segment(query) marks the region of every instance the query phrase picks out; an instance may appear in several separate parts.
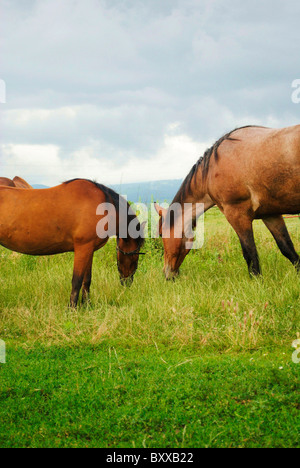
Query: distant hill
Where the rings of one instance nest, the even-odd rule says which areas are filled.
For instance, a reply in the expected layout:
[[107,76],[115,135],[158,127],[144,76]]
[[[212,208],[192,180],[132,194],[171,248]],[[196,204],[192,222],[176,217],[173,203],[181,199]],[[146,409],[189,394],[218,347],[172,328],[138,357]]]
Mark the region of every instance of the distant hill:
[[33,184],[33,188],[36,189],[43,189],[50,188],[44,185],[38,184],[37,184]]
[[[110,185],[111,188],[122,195],[126,195],[128,200],[134,202],[141,202],[146,204],[151,203],[152,200],[161,202],[171,202],[176,194],[183,180],[163,180],[161,181],[156,181],[135,183],[125,184],[118,184]],[[35,184],[32,186],[36,189],[44,189],[49,187],[39,184]]]
[[182,182],[181,180],[164,180],[160,181],[156,181],[126,184],[114,185],[110,187],[122,195],[126,195],[128,200],[135,202],[141,202],[146,204],[151,203],[151,201],[167,202],[171,202],[176,194]]

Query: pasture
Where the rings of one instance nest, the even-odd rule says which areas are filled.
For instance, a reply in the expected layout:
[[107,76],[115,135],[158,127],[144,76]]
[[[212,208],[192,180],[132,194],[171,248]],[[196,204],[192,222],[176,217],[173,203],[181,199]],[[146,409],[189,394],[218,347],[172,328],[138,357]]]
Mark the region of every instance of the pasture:
[[[216,208],[205,214],[205,245],[201,250],[190,253],[183,264],[180,277],[174,282],[165,282],[162,271],[163,255],[161,239],[147,241],[132,288],[123,288],[120,284],[116,263],[115,239],[95,254],[90,303],[75,311],[67,308],[74,254],[51,257],[26,257],[1,248],[0,254],[0,338],[7,344],[7,364],[0,364],[0,408],[1,418],[0,443],[2,447],[191,447],[299,447],[299,380],[300,366],[292,362],[292,342],[300,335],[300,279],[293,267],[280,253],[272,237],[262,222],[255,222],[255,233],[264,277],[250,280],[237,235]],[[288,219],[287,224],[296,248],[300,252],[300,219]]]

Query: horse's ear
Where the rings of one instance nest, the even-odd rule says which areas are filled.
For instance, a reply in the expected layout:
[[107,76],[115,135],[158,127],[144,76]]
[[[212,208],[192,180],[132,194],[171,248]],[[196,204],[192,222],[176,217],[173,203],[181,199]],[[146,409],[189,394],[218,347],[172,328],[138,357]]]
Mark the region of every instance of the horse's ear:
[[156,203],[154,203],[154,205],[155,209],[159,216],[163,218],[166,215],[167,211],[166,209],[160,206]]
[[147,221],[144,221],[141,225],[141,232],[144,233],[145,228],[147,224]]
[[16,176],[15,178],[14,176],[13,182],[14,182],[16,187],[21,188],[29,189],[33,189],[34,188],[23,179],[20,177]]

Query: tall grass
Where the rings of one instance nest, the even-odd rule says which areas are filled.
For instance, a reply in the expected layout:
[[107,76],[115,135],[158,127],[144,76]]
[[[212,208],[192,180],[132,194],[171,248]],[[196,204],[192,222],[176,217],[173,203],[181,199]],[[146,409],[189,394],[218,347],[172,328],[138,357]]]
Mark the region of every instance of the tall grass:
[[[260,222],[255,225],[256,236],[264,278],[250,280],[237,237],[223,216],[216,210],[212,210],[206,217],[205,245],[201,250],[193,252],[187,257],[182,267],[180,276],[176,282],[167,283],[162,275],[163,252],[160,240],[147,240],[145,248],[147,255],[141,259],[133,286],[129,289],[122,287],[119,281],[115,256],[115,241],[111,240],[105,248],[95,254],[91,300],[90,304],[75,311],[67,308],[71,285],[73,255],[69,254],[53,257],[26,257],[1,248],[0,255],[1,274],[0,281],[0,337],[7,341],[12,340],[25,346],[30,346],[36,343],[73,346],[83,344],[95,344],[108,342],[112,345],[121,344],[127,347],[147,346],[197,349],[223,351],[245,351],[290,344],[298,336],[300,319],[299,295],[300,291],[300,279],[292,266],[279,252],[272,237]],[[297,249],[300,250],[299,234],[300,222],[296,219],[288,220],[288,226]]]

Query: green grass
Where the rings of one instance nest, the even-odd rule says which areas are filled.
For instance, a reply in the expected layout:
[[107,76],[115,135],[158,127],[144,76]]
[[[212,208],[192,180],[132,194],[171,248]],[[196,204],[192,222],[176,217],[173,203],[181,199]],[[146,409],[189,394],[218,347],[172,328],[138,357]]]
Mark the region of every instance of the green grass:
[[227,356],[209,355],[188,356],[184,353],[141,349],[139,353],[122,349],[87,346],[83,348],[57,348],[45,349],[37,347],[33,350],[19,349],[9,350],[10,362],[2,371],[0,402],[1,423],[0,442],[2,446],[13,447],[170,447],[177,448],[188,447],[296,447],[299,441],[299,397],[297,393],[298,369],[291,362],[288,352],[264,356],[259,353]]
[[[257,241],[264,277],[257,280],[250,280],[236,235],[218,210],[211,210],[206,219],[205,247],[188,255],[183,265],[180,277],[175,283],[165,283],[162,272],[163,263],[161,241],[148,241],[133,285],[130,289],[122,288],[119,282],[115,259],[115,246],[113,240],[95,256],[91,303],[74,311],[68,309],[73,256],[69,254],[48,258],[25,257],[2,249],[0,253],[1,274],[0,283],[0,337],[7,343],[7,365],[0,365],[0,411],[1,415],[0,446],[5,447],[86,447],[294,447],[299,446],[299,366],[292,363],[292,342],[299,337],[300,309],[299,305],[300,279],[290,264],[279,252],[272,237],[260,222],[255,227]],[[300,221],[292,218],[287,225],[299,251]]]

